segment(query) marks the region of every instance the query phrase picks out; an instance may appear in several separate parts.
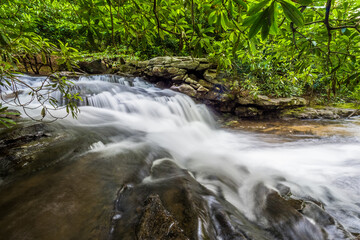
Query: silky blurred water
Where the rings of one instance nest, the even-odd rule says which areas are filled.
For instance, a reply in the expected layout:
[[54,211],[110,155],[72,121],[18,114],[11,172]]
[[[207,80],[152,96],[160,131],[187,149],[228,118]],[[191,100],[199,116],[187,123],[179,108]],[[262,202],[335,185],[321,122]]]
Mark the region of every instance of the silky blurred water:
[[[24,225],[18,232],[29,235],[29,239],[45,239],[52,236],[51,230],[46,228],[56,225],[63,226],[57,234],[70,237],[79,236],[71,232],[77,227],[87,226],[82,232],[94,233],[90,237],[100,236],[107,227],[106,219],[111,215],[112,203],[115,194],[120,185],[126,181],[139,181],[147,176],[141,174],[144,163],[154,160],[165,151],[177,164],[193,173],[199,182],[211,190],[222,189],[225,199],[238,208],[248,218],[255,221],[254,186],[263,182],[268,188],[275,188],[280,183],[290,187],[293,194],[300,197],[308,197],[324,203],[326,210],[350,231],[360,233],[360,120],[356,118],[341,121],[341,127],[352,133],[350,136],[313,137],[288,140],[280,135],[276,135],[227,130],[219,128],[208,109],[203,105],[196,104],[188,97],[182,94],[156,88],[139,78],[126,78],[110,75],[82,77],[74,82],[84,101],[80,103],[80,112],[78,119],[66,118],[57,122],[72,131],[82,132],[84,136],[92,131],[103,138],[89,139],[88,151],[32,176],[17,180],[3,187],[0,202],[1,226],[8,225],[3,231],[13,240],[17,235],[13,233],[19,224]],[[36,84],[44,78],[29,77],[21,77],[30,84]],[[208,179],[210,175],[218,176],[215,180]],[[61,111],[56,113],[59,117],[66,112]],[[40,114],[35,110],[30,114]],[[66,239],[59,237],[51,239]]]

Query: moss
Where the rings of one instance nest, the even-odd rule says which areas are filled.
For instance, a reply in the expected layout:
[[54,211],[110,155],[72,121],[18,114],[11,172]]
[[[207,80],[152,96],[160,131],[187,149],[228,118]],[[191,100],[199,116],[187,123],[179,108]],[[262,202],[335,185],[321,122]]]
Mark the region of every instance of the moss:
[[312,105],[311,108],[316,109],[324,109],[329,106],[321,105]]
[[338,108],[349,109],[360,109],[360,104],[352,103],[337,103],[339,104],[334,104],[333,106]]
[[296,108],[290,109],[283,111],[282,115],[290,115],[297,114],[305,112],[306,107],[300,107]]

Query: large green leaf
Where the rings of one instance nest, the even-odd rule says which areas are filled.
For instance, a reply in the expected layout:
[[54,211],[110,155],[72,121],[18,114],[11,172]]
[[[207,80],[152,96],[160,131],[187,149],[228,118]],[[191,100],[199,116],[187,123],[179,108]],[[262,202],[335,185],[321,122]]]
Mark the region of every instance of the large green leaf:
[[250,28],[248,35],[249,39],[253,38],[260,30],[264,23],[263,19],[265,11],[264,10],[261,14],[257,15],[257,17],[254,22]]
[[261,9],[267,5],[270,0],[265,0],[255,5],[249,9],[247,13],[249,16],[255,14],[261,10]]
[[298,0],[297,2],[302,5],[308,5],[313,3],[313,1],[311,0]]
[[242,0],[234,0],[237,4],[241,6],[246,10],[248,9],[248,7],[246,3]]
[[270,20],[270,31],[272,34],[276,34],[278,33],[277,18],[277,3],[274,1],[270,6],[269,10]]
[[270,8],[266,8],[264,11],[263,19],[263,23],[261,31],[261,36],[264,41],[267,37],[269,33],[271,24],[271,16],[272,14],[270,12]]
[[253,24],[258,18],[258,16],[262,13],[259,13],[248,17],[244,20],[242,25],[245,26],[249,26]]
[[301,12],[293,5],[289,3],[284,1],[280,1],[280,3],[283,9],[285,16],[290,20],[296,25],[300,27],[304,25],[304,18]]
[[0,46],[5,46],[9,45],[9,40],[7,36],[6,37],[5,33],[0,30]]

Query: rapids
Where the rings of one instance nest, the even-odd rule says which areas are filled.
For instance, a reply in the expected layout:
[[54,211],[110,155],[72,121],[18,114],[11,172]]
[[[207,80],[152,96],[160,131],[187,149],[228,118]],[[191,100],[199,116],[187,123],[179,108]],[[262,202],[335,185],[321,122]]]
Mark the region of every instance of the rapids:
[[[268,224],[259,214],[258,195],[255,191],[259,183],[278,192],[279,185],[290,187],[292,195],[302,199],[310,199],[322,203],[326,211],[349,232],[360,233],[360,120],[356,118],[342,121],[343,127],[352,132],[352,136],[308,137],[289,139],[281,136],[223,129],[219,127],[210,111],[204,105],[198,104],[185,95],[168,90],[159,89],[139,78],[127,78],[110,75],[81,77],[73,82],[84,101],[80,102],[80,113],[77,119],[67,118],[58,120],[54,124],[71,133],[81,141],[86,138],[86,151],[81,151],[54,164],[8,182],[4,181],[0,186],[0,235],[8,239],[106,239],[110,230],[110,221],[117,192],[123,184],[134,184],[153,181],[144,165],[154,165],[158,163],[157,159],[170,158],[179,166],[185,169],[200,183],[216,195],[220,195],[248,219],[262,228],[267,228]],[[329,239],[345,239],[340,230],[332,226],[324,227]],[[44,77],[19,76],[23,81],[33,86],[39,86]],[[21,98],[23,102],[29,101],[29,96],[24,88]],[[40,114],[40,109],[34,109],[29,114],[35,116]],[[58,116],[66,114],[63,110],[53,113]],[[311,223],[316,224],[315,220],[307,217]],[[49,158],[58,158],[58,156],[49,154]],[[57,93],[53,93],[56,98],[60,99]],[[34,101],[30,106],[38,104]],[[295,237],[288,239],[301,239]]]

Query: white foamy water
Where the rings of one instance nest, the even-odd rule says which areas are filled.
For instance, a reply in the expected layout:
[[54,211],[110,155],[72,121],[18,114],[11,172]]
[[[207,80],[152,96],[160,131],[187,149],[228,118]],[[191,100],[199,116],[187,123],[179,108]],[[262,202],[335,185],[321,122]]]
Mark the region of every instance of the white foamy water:
[[[261,135],[228,131],[217,129],[213,118],[205,106],[196,104],[187,96],[167,90],[158,89],[138,78],[128,79],[109,75],[105,76],[83,77],[75,83],[84,100],[80,107],[81,112],[77,120],[69,118],[61,121],[62,124],[94,129],[108,127],[115,129],[114,136],[125,131],[138,135],[136,139],[111,138],[109,143],[96,142],[88,149],[109,155],[118,153],[125,149],[135,149],[143,144],[159,147],[170,153],[179,165],[195,173],[196,178],[212,191],[221,188],[226,199],[235,206],[251,220],[255,220],[255,210],[253,189],[259,182],[273,189],[280,183],[290,187],[293,194],[302,197],[310,197],[325,204],[325,209],[349,230],[360,233],[360,145],[359,141],[360,131],[358,118],[344,122],[345,126],[352,129],[354,138],[340,137],[336,139],[323,138],[280,143],[271,143],[264,141]],[[209,180],[208,175],[215,175],[224,181]]]

